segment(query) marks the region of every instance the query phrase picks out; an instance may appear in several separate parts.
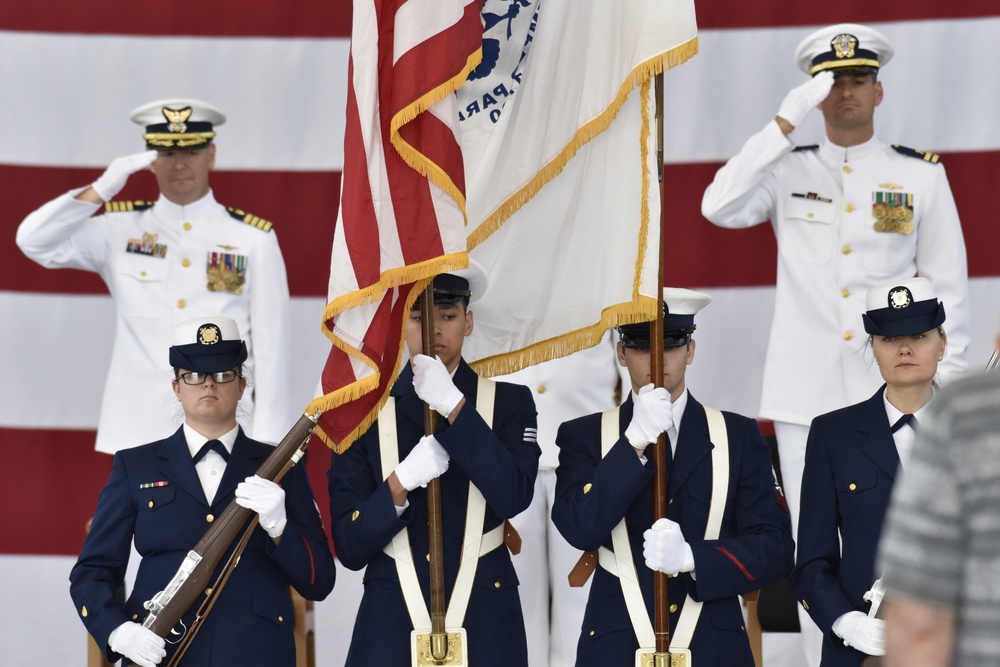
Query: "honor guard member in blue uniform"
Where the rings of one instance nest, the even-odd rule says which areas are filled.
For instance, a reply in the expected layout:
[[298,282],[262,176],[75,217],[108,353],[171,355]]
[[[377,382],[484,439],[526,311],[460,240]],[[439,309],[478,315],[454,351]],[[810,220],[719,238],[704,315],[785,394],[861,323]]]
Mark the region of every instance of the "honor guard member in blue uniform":
[[878,608],[878,598],[870,602],[867,596],[879,574],[874,572],[876,550],[894,484],[911,451],[917,425],[934,392],[934,378],[949,343],[944,331],[945,306],[937,300],[928,279],[917,278],[885,284],[869,289],[864,323],[877,366],[886,383],[865,401],[815,418],[810,430],[803,479],[797,560],[791,581],[800,602],[823,632],[822,667],[860,666],[867,656],[885,654],[884,622],[868,611]]
[[[670,653],[687,653],[689,667],[728,665],[752,667],[754,663],[738,597],[782,578],[792,566],[793,546],[787,509],[773,474],[768,447],[754,420],[703,406],[685,388],[685,372],[695,355],[694,314],[711,301],[709,296],[686,289],[664,288],[664,387],[653,388],[650,367],[650,327],[648,323],[619,326],[618,362],[629,370],[632,392],[620,408],[570,421],[561,426],[556,440],[560,450],[553,520],[566,539],[580,550],[599,552],[595,558],[586,554],[577,568],[596,567],[578,647],[577,666],[632,665],[637,651],[653,652],[653,570],[669,574]],[[650,447],[663,432],[667,440],[667,518],[653,522],[653,465]]]
[[[886,36],[864,25],[838,24],[811,33],[796,47],[795,65],[812,78],[786,95],[775,119],[748,140],[739,153],[720,169],[704,194],[701,213],[713,223],[726,228],[744,228],[771,220],[778,246],[775,308],[764,370],[760,416],[774,421],[783,484],[795,526],[809,424],[816,416],[866,399],[882,384],[877,372],[864,359],[857,314],[864,311],[866,289],[884,282],[900,281],[919,275],[927,278],[950,311],[950,346],[940,368],[943,381],[960,376],[967,368],[970,322],[966,252],[960,222],[945,170],[936,155],[900,146],[883,144],[875,133],[874,114],[885,92],[878,74],[895,53]],[[817,105],[824,117],[826,137],[820,145],[796,147],[788,136]],[[819,662],[819,634],[802,611],[808,666]]]
[[[288,287],[284,262],[271,223],[216,202],[208,181],[216,160],[215,129],[226,117],[211,104],[191,99],[169,99],[143,105],[132,112],[131,119],[145,128],[146,152],[116,159],[92,185],[69,191],[30,214],[17,229],[17,244],[29,258],[47,268],[71,268],[98,273],[107,285],[117,309],[115,340],[99,418],[96,449],[108,453],[168,436],[178,424],[176,406],[163,379],[170,370],[160,363],[174,327],[182,321],[208,314],[222,314],[235,320],[247,343],[254,382],[240,403],[249,435],[265,442],[279,443],[298,417],[289,397],[291,343]],[[161,193],[155,202],[113,201],[131,174],[149,168],[155,176]],[[103,215],[91,217],[103,207]]]
[[[377,421],[344,454],[332,454],[329,483],[334,545],[340,562],[354,571],[365,567],[364,590],[346,663],[348,667],[410,664],[414,643],[410,631],[430,633],[430,599],[427,482],[440,477],[447,629],[464,628],[467,638],[466,663],[479,667],[527,665],[527,650],[517,579],[504,538],[505,520],[524,510],[531,501],[540,452],[536,440],[536,410],[527,387],[479,378],[460,356],[464,339],[473,333],[473,313],[467,309],[469,302],[483,296],[487,275],[474,260],[468,269],[434,277],[435,358],[423,355],[419,300],[413,305],[406,328],[406,340],[412,361],[403,368]],[[424,436],[424,403],[442,414],[435,435]]]
[[[260,518],[232,575],[184,656],[183,665],[295,665],[294,616],[289,585],[309,600],[323,600],[332,590],[335,579],[334,560],[303,465],[294,466],[278,485],[254,474],[273,450],[273,446],[248,438],[236,421],[237,403],[246,386],[242,367],[249,354],[235,322],[220,315],[183,322],[175,328],[175,343],[169,350],[169,364],[174,368],[173,393],[183,407],[185,422],[170,438],[116,452],[110,477],[101,493],[89,533],[70,575],[70,593],[82,622],[112,663],[124,657],[124,663],[147,667],[168,661],[176,647],[141,625],[147,614],[142,604],[164,589],[188,554],[234,498],[238,504],[256,512]],[[117,597],[126,575],[132,541],[141,559],[132,590],[124,604]],[[181,620],[190,629],[198,604]]]

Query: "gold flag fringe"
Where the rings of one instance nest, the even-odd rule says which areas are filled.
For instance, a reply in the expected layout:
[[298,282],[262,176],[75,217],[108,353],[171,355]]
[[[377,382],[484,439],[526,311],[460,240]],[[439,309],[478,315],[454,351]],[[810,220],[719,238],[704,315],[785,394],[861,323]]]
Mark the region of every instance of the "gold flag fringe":
[[[371,375],[334,390],[312,401],[306,410],[307,414],[319,414],[348,403],[378,389],[381,378],[377,362],[361,352],[356,345],[350,343],[331,330],[329,323],[335,315],[361,304],[372,302],[375,290],[370,288],[337,298],[327,306],[321,330],[338,349],[369,366],[374,371]],[[407,296],[404,308],[407,313],[436,275],[468,267],[468,254],[463,252],[446,255],[417,264],[386,272],[378,284],[384,286],[381,294],[401,284],[414,283],[414,287]],[[318,425],[314,429],[313,433],[331,449],[341,454],[372,425],[387,399],[388,393],[399,374],[405,340],[405,328],[400,331],[397,354],[384,393],[379,396],[373,409],[368,412],[358,425],[339,442],[335,440]],[[359,301],[362,291],[365,298]]]
[[688,41],[636,66],[622,83],[616,96],[604,112],[581,127],[567,145],[548,163],[541,168],[532,179],[502,203],[475,229],[469,235],[468,246],[470,250],[482,243],[501,227],[503,223],[535,196],[542,187],[558,175],[581,147],[606,130],[615,117],[630,93],[636,86],[652,79],[655,75],[684,63],[698,53],[698,38],[696,36]]
[[482,47],[468,56],[466,64],[458,74],[423,95],[399,111],[390,121],[390,142],[407,165],[439,187],[457,202],[467,223],[465,193],[458,188],[448,174],[439,166],[402,138],[399,131],[406,124],[431,107],[456,91],[464,84],[469,74],[480,64],[482,57]]

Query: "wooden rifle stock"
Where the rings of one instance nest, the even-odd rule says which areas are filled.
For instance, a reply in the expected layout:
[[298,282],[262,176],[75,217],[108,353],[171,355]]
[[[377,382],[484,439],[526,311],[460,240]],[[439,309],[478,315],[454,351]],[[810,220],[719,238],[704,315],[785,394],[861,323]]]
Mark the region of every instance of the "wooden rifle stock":
[[[248,523],[256,515],[253,511],[238,505],[234,500],[214,522],[188,554],[178,570],[165,589],[144,605],[150,612],[142,624],[162,638],[169,639],[172,631],[198,598],[211,586],[210,580],[226,553]],[[262,478],[277,482],[298,462],[308,443],[308,438],[317,418],[303,415],[275,448],[255,473]]]

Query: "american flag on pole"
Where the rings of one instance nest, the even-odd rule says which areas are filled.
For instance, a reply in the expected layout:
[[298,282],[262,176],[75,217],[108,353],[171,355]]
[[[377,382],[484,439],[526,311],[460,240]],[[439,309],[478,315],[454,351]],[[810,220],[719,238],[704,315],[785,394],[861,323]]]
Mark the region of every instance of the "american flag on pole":
[[344,449],[373,422],[400,367],[405,320],[412,304],[434,275],[469,265],[465,249],[465,179],[458,125],[457,103],[454,93],[481,58],[480,0],[355,0],[349,66],[342,195],[331,260],[329,299],[323,326],[334,345],[322,375],[323,394],[309,409],[323,412],[315,433],[337,452]]

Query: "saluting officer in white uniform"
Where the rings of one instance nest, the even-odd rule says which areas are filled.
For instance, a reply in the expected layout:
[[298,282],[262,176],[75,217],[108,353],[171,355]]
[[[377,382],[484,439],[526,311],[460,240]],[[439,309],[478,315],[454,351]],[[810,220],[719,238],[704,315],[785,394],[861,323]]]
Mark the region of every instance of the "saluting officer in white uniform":
[[[771,220],[779,248],[775,308],[765,366],[760,415],[775,422],[783,482],[792,515],[792,527],[797,526],[800,488],[808,426],[815,416],[864,400],[881,385],[879,373],[862,349],[865,338],[858,325],[858,312],[864,312],[866,290],[873,285],[920,276],[928,278],[942,301],[948,303],[951,324],[948,352],[939,369],[944,380],[965,371],[970,324],[966,253],[960,222],[945,171],[936,155],[880,142],[874,131],[874,111],[883,99],[883,88],[876,75],[894,53],[885,35],[862,25],[840,24],[818,30],[804,39],[795,51],[795,64],[813,78],[787,94],[774,121],[748,140],[740,152],[719,170],[703,197],[702,214],[716,225],[738,229]],[[821,145],[795,148],[788,136],[817,105],[825,119],[826,137]]]
[[[92,185],[69,191],[30,214],[20,225],[15,239],[25,255],[46,268],[73,268],[101,274],[114,300],[117,312],[115,340],[99,421],[96,449],[105,453],[170,436],[180,422],[175,401],[164,378],[170,371],[161,352],[170,346],[174,326],[199,315],[218,314],[232,318],[246,339],[254,385],[239,404],[248,417],[247,433],[255,439],[276,444],[285,435],[297,416],[288,396],[290,355],[289,295],[284,261],[270,222],[216,202],[209,185],[209,174],[216,162],[215,127],[225,122],[225,115],[212,105],[193,99],[167,99],[143,105],[131,112],[131,120],[145,128],[146,152],[116,159]],[[156,177],[161,195],[155,202],[112,201],[132,174],[148,167]],[[103,206],[105,214],[92,217]]]

